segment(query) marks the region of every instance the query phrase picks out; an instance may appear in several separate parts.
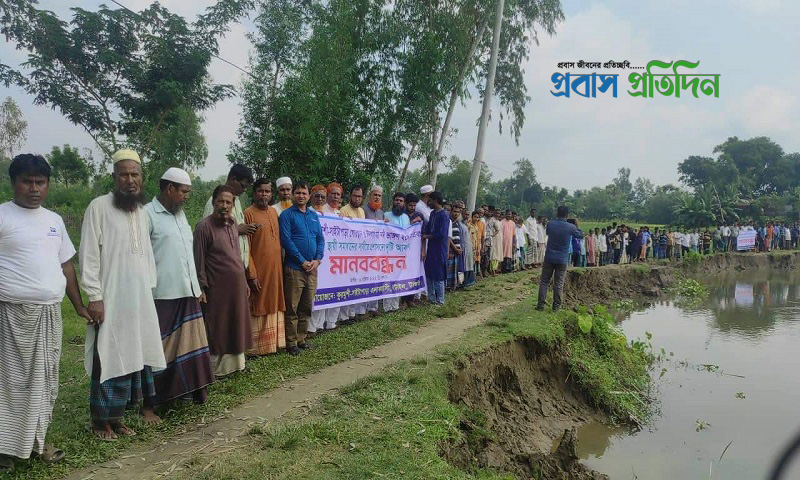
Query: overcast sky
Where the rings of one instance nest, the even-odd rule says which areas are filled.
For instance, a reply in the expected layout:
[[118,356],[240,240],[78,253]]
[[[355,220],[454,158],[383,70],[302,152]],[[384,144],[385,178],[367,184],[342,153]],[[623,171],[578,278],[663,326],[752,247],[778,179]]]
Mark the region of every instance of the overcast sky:
[[[518,147],[507,132],[500,136],[495,120],[490,127],[484,158],[495,178],[508,177],[517,158],[529,157],[542,184],[581,189],[609,183],[619,167],[630,167],[632,179],[643,175],[658,184],[677,183],[676,165],[690,155],[710,155],[713,147],[733,135],[743,138],[765,135],[782,145],[787,152],[800,151],[800,139],[796,133],[800,120],[800,105],[796,83],[800,75],[800,2],[776,0],[689,0],[653,1],[629,0],[595,1],[562,0],[566,16],[554,37],[542,36],[525,67],[528,92],[531,100],[525,111],[526,121]],[[618,99],[603,94],[594,99],[553,97],[550,78],[560,61],[628,61],[640,67],[656,59],[666,61],[685,60],[701,62],[696,73],[720,74],[720,97],[631,98],[625,69],[608,73],[620,73]],[[81,147],[94,147],[87,135],[50,108],[33,105],[32,98],[16,88],[0,88],[0,97],[11,96],[19,103],[29,124],[28,140],[23,150],[46,154],[53,145],[69,144]],[[206,113],[205,130],[210,156],[200,174],[208,179],[227,172],[226,152],[235,135],[241,110],[238,98],[230,98]],[[476,95],[456,111],[452,125],[458,130],[447,153],[473,159],[480,106]],[[235,26],[221,44],[221,57],[241,66],[247,66],[249,43],[245,37],[249,21]],[[215,0],[162,0],[161,4],[175,12],[192,18]],[[242,73],[216,59],[210,71],[215,82],[239,85]],[[76,1],[40,0],[40,5],[66,18],[70,4],[90,9],[102,3],[95,0]],[[26,55],[0,39],[0,60],[16,66]],[[149,4],[149,0],[126,0],[122,2],[137,11]]]

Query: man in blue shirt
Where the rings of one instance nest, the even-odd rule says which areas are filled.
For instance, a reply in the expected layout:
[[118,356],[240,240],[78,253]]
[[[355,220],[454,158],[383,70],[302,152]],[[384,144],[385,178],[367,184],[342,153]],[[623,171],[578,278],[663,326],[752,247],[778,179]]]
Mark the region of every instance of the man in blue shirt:
[[324,255],[324,239],[317,214],[307,206],[309,199],[309,187],[307,182],[299,181],[293,185],[294,204],[280,214],[279,221],[281,244],[285,251],[284,273],[285,317],[286,352],[297,356],[303,349],[310,348],[305,339],[317,286],[317,270]]
[[572,237],[579,239],[583,238],[583,233],[577,226],[577,221],[573,224],[567,222],[566,218],[570,212],[567,206],[559,206],[557,210],[557,218],[546,225],[547,243],[539,288],[537,310],[543,310],[546,301],[547,291],[551,280],[554,276],[553,297],[552,311],[560,310],[561,302],[561,297],[563,290],[568,259],[568,253]]
[[447,262],[449,242],[450,219],[443,207],[444,202],[440,192],[434,191],[428,196],[428,207],[432,209],[429,219],[423,226],[423,257],[429,301],[436,305],[444,305],[445,281],[447,277]]

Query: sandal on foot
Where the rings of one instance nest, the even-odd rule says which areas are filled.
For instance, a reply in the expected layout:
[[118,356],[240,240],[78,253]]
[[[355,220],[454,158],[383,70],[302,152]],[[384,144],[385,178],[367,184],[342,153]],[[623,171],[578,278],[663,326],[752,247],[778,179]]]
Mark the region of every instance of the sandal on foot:
[[134,430],[127,426],[122,424],[112,424],[111,426],[113,431],[118,435],[123,436],[135,436],[138,434]]
[[65,458],[65,452],[60,449],[48,444],[45,444],[43,452],[39,455],[43,462],[47,464],[53,464],[59,462]]
[[106,436],[113,432],[109,432],[104,428],[96,428],[92,425],[87,425],[86,430],[91,434],[98,440],[105,442],[114,442],[118,441],[118,437],[112,437]]

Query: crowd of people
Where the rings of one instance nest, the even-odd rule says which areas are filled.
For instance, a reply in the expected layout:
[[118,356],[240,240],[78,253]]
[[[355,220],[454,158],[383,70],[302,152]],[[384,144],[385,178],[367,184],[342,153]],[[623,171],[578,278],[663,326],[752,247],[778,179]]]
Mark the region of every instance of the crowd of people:
[[[169,168],[160,178],[158,195],[145,199],[141,163],[138,153],[125,148],[112,155],[113,191],[90,201],[83,219],[78,253],[60,216],[44,207],[52,168],[41,155],[17,155],[8,169],[15,199],[0,205],[0,417],[6,419],[0,435],[0,471],[14,469],[14,459],[36,455],[49,464],[64,459],[64,451],[44,442],[58,391],[62,330],[61,301],[66,294],[78,315],[87,321],[84,364],[89,380],[89,430],[98,440],[111,441],[137,433],[124,421],[126,411],[137,405],[145,424],[160,423],[159,410],[180,401],[204,403],[210,383],[245,368],[246,357],[283,352],[295,356],[312,347],[307,338],[322,332],[424,301],[422,294],[368,301],[336,308],[314,310],[318,270],[326,250],[319,217],[327,215],[389,223],[404,227],[422,223],[422,259],[427,283],[426,302],[442,306],[446,289],[464,288],[474,283],[477,276],[524,268],[525,257],[517,236],[526,235],[520,218],[487,208],[462,217],[463,202],[448,203],[428,184],[417,193],[394,193],[389,210],[383,211],[383,188],[351,186],[346,203],[342,184],[314,185],[284,177],[274,181],[253,178],[252,170],[238,163],[231,168],[225,183],[216,187],[207,202],[203,217],[192,229],[182,208],[191,193],[191,177],[183,169]],[[244,209],[239,198],[248,191],[253,204]],[[77,252],[80,268],[78,272],[72,263]]]
[[731,225],[721,224],[714,228],[695,229],[662,227],[656,227],[651,231],[649,226],[636,227],[612,224],[604,228],[593,228],[582,238],[572,238],[569,251],[571,264],[576,267],[590,267],[646,261],[651,259],[662,260],[677,260],[691,253],[704,255],[737,250],[737,241],[741,232],[754,231],[754,245],[746,250],[757,252],[797,249],[800,232],[800,223],[767,222],[759,225],[754,222],[736,223]]
[[[148,201],[143,194],[141,160],[134,150],[122,149],[112,155],[114,190],[91,201],[84,216],[78,253],[60,216],[44,207],[52,168],[42,156],[29,154],[16,156],[8,169],[15,199],[0,206],[0,418],[5,419],[0,435],[0,472],[14,468],[14,459],[39,455],[46,462],[58,462],[65,452],[44,442],[58,391],[62,329],[61,302],[65,293],[78,315],[86,320],[85,367],[89,380],[90,433],[104,442],[137,433],[124,422],[125,411],[137,405],[145,423],[160,423],[157,410],[182,401],[203,403],[213,381],[244,369],[247,357],[285,352],[293,357],[313,347],[308,339],[327,330],[421,303],[444,305],[446,292],[472,286],[479,278],[533,268],[542,267],[537,309],[544,309],[549,285],[553,279],[553,310],[559,310],[567,265],[596,266],[655,258],[673,258],[691,251],[731,250],[741,226],[720,226],[716,232],[687,232],[612,225],[584,233],[563,205],[552,222],[532,210],[525,220],[515,212],[484,205],[468,213],[462,201],[447,201],[430,185],[422,186],[418,193],[395,192],[385,211],[383,188],[352,185],[346,195],[342,184],[312,185],[283,176],[275,181],[254,177],[250,168],[233,164],[225,183],[216,187],[207,202],[203,217],[192,229],[182,208],[191,193],[191,177],[183,169],[169,168],[160,178],[158,195]],[[422,255],[427,292],[319,310],[314,308],[318,269],[326,252],[320,216],[368,220],[406,227],[421,223]],[[763,249],[797,247],[797,226],[765,225]],[[239,198],[248,191],[253,204],[244,209]],[[79,275],[72,263],[77,252],[80,266]]]

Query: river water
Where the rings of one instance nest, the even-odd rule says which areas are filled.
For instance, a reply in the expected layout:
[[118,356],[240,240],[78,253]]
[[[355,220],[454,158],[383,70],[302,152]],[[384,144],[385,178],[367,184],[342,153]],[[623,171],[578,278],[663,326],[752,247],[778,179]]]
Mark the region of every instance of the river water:
[[[627,479],[658,480],[709,479],[712,471],[714,479],[737,480],[763,479],[780,451],[800,428],[800,275],[794,273],[758,271],[707,279],[709,297],[696,306],[678,306],[672,301],[657,303],[642,311],[633,313],[620,324],[629,339],[644,338],[649,331],[654,349],[664,348],[670,360],[654,367],[655,394],[659,410],[650,426],[638,432],[592,424],[578,430],[579,454],[589,467],[610,475],[613,480]],[[800,459],[795,460],[785,479],[800,479]]]

